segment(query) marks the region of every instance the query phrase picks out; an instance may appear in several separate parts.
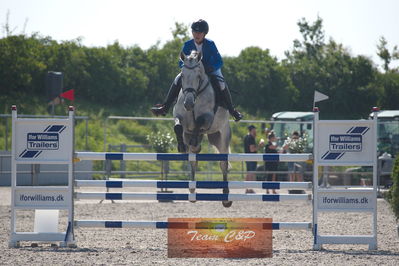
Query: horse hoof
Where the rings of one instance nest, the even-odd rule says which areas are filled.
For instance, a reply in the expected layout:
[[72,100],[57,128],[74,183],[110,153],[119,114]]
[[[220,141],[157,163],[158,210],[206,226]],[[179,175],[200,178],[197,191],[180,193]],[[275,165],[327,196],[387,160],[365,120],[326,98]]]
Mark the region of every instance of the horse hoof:
[[227,208],[231,207],[233,202],[231,201],[223,201],[222,203],[225,208]]
[[189,142],[190,146],[192,146],[196,147],[198,145],[198,141],[194,138],[192,138],[192,140],[191,138]]
[[[232,201],[222,201],[223,206],[227,208],[231,207],[232,205]],[[223,188],[223,194],[229,194],[229,189],[227,188]]]

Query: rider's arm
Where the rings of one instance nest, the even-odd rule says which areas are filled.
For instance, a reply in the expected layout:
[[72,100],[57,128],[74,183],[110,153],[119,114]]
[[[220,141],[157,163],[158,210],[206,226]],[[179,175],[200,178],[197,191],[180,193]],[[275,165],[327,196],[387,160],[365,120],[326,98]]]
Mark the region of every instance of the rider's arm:
[[210,55],[209,62],[212,68],[210,72],[212,72],[216,70],[221,68],[223,65],[223,61],[221,56],[214,42],[213,41],[209,41],[209,45]]

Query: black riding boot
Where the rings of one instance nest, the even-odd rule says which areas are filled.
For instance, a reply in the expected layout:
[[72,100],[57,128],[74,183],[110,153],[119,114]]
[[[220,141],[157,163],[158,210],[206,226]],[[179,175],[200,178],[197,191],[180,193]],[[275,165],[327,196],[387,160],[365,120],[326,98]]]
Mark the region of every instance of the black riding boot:
[[181,75],[179,74],[176,80],[173,81],[167,95],[166,100],[164,104],[158,104],[151,108],[152,113],[157,116],[161,115],[165,116],[174,102],[175,102],[178,96],[181,89]]
[[228,87],[226,83],[225,84],[225,88],[222,90],[219,79],[223,79],[222,78],[214,75],[210,75],[210,79],[212,86],[216,91],[217,89],[216,93],[221,96],[222,101],[224,102],[229,112],[234,118],[236,122],[242,119],[243,115],[237,110],[233,106],[231,94]]

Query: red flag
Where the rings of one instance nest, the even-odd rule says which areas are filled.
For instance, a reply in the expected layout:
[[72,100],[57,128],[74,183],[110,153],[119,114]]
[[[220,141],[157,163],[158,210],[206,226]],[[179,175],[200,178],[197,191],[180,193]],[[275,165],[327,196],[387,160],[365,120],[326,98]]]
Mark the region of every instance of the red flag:
[[60,97],[73,101],[74,99],[74,89],[73,89],[66,91],[61,94],[60,93]]

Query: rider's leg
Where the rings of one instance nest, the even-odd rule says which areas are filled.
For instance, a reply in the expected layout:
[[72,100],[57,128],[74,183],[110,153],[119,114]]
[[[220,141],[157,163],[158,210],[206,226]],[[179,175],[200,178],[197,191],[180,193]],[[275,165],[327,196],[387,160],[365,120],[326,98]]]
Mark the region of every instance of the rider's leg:
[[179,94],[181,87],[181,73],[179,73],[171,85],[167,95],[166,100],[163,104],[152,107],[151,110],[155,115],[166,115],[166,114],[170,108],[177,98]]
[[212,86],[222,98],[223,101],[226,105],[229,112],[234,118],[236,122],[242,119],[243,115],[237,110],[233,106],[231,94],[226,83],[225,84],[224,78],[220,70],[221,69],[218,70],[213,72],[209,75]]

